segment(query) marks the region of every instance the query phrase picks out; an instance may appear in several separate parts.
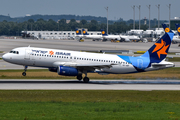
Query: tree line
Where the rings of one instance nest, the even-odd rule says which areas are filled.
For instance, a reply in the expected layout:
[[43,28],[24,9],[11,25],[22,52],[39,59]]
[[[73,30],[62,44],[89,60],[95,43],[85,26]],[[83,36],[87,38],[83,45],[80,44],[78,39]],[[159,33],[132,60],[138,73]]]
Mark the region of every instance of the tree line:
[[[94,20],[89,21],[82,19],[78,24],[75,19],[71,19],[69,23],[66,23],[66,19],[62,19],[57,22],[51,19],[47,20],[41,18],[36,21],[35,21],[32,19],[22,22],[9,22],[5,20],[1,22],[0,23],[0,35],[15,36],[21,36],[21,31],[73,31],[77,28],[87,28],[89,32],[90,31],[99,31],[102,29],[106,30],[107,24],[105,23],[99,23],[98,21]],[[112,23],[108,25],[109,29],[108,32],[114,34],[123,33],[133,28],[132,20],[128,21],[123,21],[117,21]],[[145,30],[148,29],[148,25],[143,25],[143,21],[141,24],[141,29]],[[139,27],[138,22],[136,22],[135,28],[138,29]]]

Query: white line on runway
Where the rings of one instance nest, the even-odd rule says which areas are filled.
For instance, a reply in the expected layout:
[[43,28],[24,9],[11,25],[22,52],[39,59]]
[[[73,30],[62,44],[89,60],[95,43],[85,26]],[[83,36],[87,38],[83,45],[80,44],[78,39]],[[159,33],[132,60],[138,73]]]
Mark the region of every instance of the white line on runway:
[[178,80],[160,80],[159,83],[154,81],[158,81],[156,80],[113,80],[108,80],[104,81],[98,80],[93,80],[89,83],[85,83],[73,80],[26,80],[28,79],[20,80],[9,80],[3,79],[5,80],[0,80],[0,90],[139,90],[143,91],[160,90],[180,90],[180,81]]

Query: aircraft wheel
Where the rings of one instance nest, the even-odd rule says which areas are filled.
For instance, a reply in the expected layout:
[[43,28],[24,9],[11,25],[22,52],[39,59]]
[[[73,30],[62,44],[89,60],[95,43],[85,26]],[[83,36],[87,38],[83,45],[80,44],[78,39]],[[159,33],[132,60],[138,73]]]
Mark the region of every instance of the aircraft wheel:
[[77,78],[79,81],[82,80],[82,74],[81,74],[77,76]]
[[83,79],[84,83],[88,83],[89,82],[89,78],[88,77],[84,77]]
[[23,72],[22,75],[25,76],[26,76],[26,72]]

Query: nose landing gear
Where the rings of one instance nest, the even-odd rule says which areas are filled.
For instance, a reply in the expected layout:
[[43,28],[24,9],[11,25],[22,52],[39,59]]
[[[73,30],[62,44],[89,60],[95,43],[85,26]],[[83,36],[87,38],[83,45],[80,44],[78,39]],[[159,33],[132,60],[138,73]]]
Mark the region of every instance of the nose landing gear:
[[28,66],[24,66],[24,72],[21,74],[24,76],[26,76],[26,73]]

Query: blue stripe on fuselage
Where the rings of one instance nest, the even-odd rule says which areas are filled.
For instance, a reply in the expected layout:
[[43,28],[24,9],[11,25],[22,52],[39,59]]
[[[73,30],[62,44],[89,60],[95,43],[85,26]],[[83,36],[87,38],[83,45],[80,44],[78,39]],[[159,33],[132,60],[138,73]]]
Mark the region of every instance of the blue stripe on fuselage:
[[149,53],[147,52],[141,56],[138,57],[124,56],[119,55],[117,56],[129,63],[138,68],[143,70],[150,66],[150,64]]

